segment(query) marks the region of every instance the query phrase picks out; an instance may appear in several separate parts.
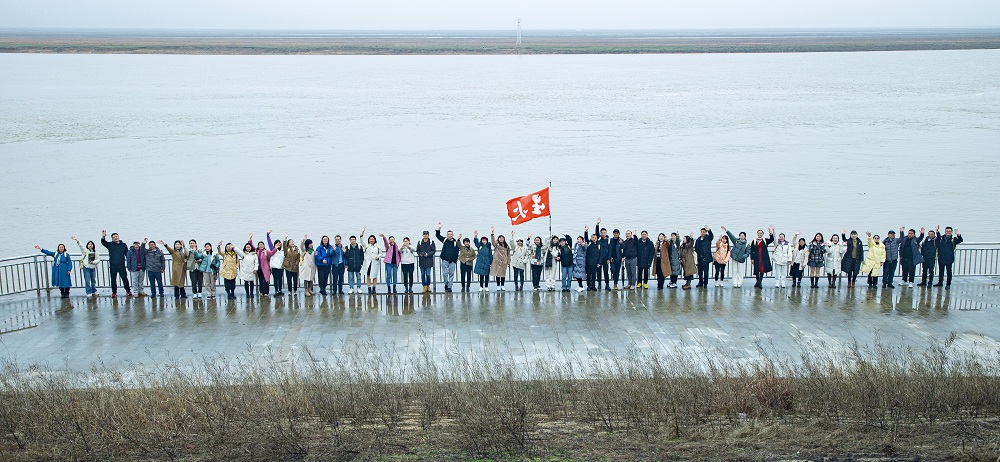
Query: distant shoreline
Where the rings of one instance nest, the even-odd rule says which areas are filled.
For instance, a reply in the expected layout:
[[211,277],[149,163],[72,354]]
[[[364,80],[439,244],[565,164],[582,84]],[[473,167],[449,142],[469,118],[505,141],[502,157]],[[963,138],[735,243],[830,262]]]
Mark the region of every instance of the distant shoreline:
[[602,31],[524,31],[522,46],[515,46],[514,31],[183,31],[95,30],[0,30],[0,53],[121,54],[264,55],[497,55],[520,54],[640,54],[839,52],[937,50],[1000,49],[1000,29],[940,29],[800,30]]

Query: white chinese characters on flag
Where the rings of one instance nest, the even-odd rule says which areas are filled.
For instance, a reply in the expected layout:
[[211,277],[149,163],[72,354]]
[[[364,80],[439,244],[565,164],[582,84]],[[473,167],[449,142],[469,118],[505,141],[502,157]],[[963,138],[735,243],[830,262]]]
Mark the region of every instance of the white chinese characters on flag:
[[514,198],[507,201],[507,209],[512,225],[518,225],[529,221],[533,219],[550,215],[549,196],[549,187],[531,194]]

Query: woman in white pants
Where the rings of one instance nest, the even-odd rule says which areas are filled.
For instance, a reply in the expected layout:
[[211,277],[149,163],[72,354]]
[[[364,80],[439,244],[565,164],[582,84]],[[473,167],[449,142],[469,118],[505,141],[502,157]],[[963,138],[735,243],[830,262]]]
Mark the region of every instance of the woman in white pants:
[[[786,287],[789,266],[791,265],[793,256],[793,251],[791,243],[785,239],[785,235],[781,232],[775,242],[775,247],[772,253],[772,260],[773,268],[772,273],[775,278],[775,287]],[[796,233],[796,238],[799,236]]]
[[[378,282],[380,271],[382,256],[382,249],[378,244],[375,235],[370,235],[367,239],[367,243],[362,243],[364,255],[361,272],[365,277],[369,293],[376,293],[376,286]],[[365,229],[363,229],[361,235],[364,234]]]
[[547,255],[545,257],[545,287],[550,290],[556,290],[556,281],[562,280],[562,268],[556,259],[559,255],[559,238],[552,235],[549,239],[549,245],[545,249]]
[[730,271],[733,283],[733,288],[741,288],[746,267],[746,262],[750,254],[750,244],[747,240],[746,232],[740,232],[738,237],[733,235],[732,232],[723,227],[721,229],[725,232],[731,244],[730,256],[732,263],[732,267]]
[[831,240],[826,244],[827,248],[825,257],[827,261],[825,265],[829,288],[835,288],[838,284],[841,271],[841,266],[844,254],[846,253],[846,243],[841,243],[838,235],[835,233],[831,236]]

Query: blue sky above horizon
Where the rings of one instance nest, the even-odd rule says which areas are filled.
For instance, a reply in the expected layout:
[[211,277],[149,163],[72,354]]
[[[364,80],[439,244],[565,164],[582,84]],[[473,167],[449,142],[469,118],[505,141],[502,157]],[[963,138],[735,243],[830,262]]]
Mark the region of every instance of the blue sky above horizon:
[[580,29],[867,28],[1000,27],[1000,0],[881,0],[876,2],[856,0],[825,1],[763,0],[752,2],[743,0],[663,1],[631,0],[604,1],[586,0],[513,0],[502,2],[480,2],[464,0],[388,0],[361,2],[310,0],[288,0],[281,2],[262,0],[144,0],[48,0],[43,2],[22,0],[0,0],[0,28],[93,28],[381,30],[494,30],[513,29],[519,17],[525,30]]

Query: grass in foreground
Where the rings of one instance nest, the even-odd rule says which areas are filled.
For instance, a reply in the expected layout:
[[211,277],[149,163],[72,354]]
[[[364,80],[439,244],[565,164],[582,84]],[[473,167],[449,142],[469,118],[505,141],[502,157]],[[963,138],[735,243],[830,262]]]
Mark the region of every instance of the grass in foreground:
[[505,357],[473,358],[457,354],[435,361],[430,351],[404,361],[373,346],[331,364],[319,362],[297,367],[258,364],[239,360],[121,371],[98,369],[77,375],[6,364],[0,377],[0,460],[403,460],[530,459],[543,460],[859,458],[997,460],[1000,450],[1000,359],[955,352],[949,341],[922,352],[878,345],[844,352],[804,351],[796,359],[767,356],[747,362],[689,357],[682,354],[666,357],[640,353],[567,362],[539,361],[525,366]]

